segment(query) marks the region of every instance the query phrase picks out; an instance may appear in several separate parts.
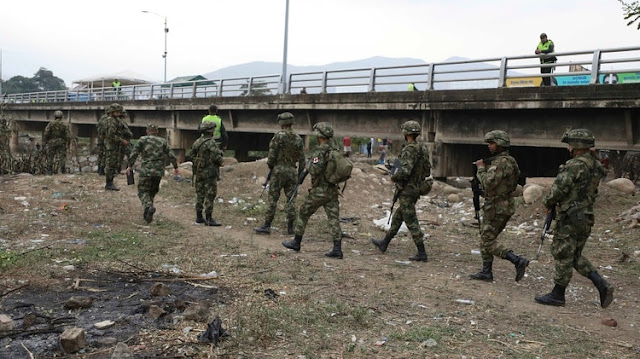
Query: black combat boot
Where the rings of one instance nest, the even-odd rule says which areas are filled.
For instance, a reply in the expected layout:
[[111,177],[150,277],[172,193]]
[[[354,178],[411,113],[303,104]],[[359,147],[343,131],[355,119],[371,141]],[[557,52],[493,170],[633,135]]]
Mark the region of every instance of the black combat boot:
[[221,223],[217,222],[212,218],[212,214],[210,213],[206,213],[205,225],[208,226],[221,226]]
[[493,281],[492,270],[492,262],[483,262],[483,266],[482,271],[479,272],[475,274],[469,275],[470,279],[482,280],[484,281],[491,282]]
[[66,165],[63,165],[61,168],[61,172],[62,174],[66,174]]
[[414,256],[410,257],[409,260],[414,261],[418,261],[427,262],[427,255],[423,241],[422,243],[415,244],[419,252]]
[[287,233],[290,235],[294,235],[295,233],[294,226],[294,222],[296,222],[292,219],[293,220],[288,220],[287,227]]
[[145,209],[144,218],[144,219],[147,223],[151,223],[153,220],[153,216],[156,211],[155,207],[152,206]]
[[265,223],[260,227],[258,227],[254,229],[255,231],[256,232],[260,234],[270,234],[270,230],[271,222],[267,221],[265,221]]
[[296,234],[292,240],[288,241],[283,241],[282,244],[285,247],[293,250],[299,253],[301,244],[302,236]]
[[535,297],[535,301],[540,304],[546,305],[557,306],[565,306],[565,293],[566,287],[556,284],[553,289],[550,293],[544,295],[540,295]]
[[98,166],[98,174],[101,175],[105,175],[104,167],[102,166]]
[[613,300],[613,296],[614,288],[604,279],[595,271],[592,271],[588,276],[599,291],[601,307],[606,309],[610,305]]
[[196,215],[197,215],[196,219],[196,223],[205,223],[204,217],[203,216],[202,211],[196,211]]
[[509,260],[511,262],[515,265],[516,270],[516,274],[515,281],[520,281],[523,277],[525,273],[526,268],[529,264],[529,260],[521,256],[519,256],[515,255],[512,251],[509,251],[506,255],[505,259]]
[[120,189],[113,184],[113,180],[110,181],[107,181],[105,187],[106,190],[117,191]]
[[328,257],[340,259],[344,258],[343,257],[343,253],[341,249],[341,241],[333,241],[333,249],[329,252],[325,253],[325,256]]
[[387,234],[382,240],[372,239],[371,241],[380,251],[384,253],[387,249],[389,244],[393,237],[391,237]]

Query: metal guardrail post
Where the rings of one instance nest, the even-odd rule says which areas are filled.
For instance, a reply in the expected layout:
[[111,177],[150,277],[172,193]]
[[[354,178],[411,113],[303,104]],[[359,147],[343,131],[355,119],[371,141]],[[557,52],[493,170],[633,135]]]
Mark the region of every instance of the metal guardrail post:
[[293,86],[292,80],[293,78],[293,74],[290,73],[287,75],[289,80],[288,81],[287,83],[289,84],[287,88],[287,94],[291,94],[291,89]]
[[588,82],[592,85],[598,83],[598,77],[599,73],[600,61],[601,54],[600,50],[595,50],[594,53],[593,57],[591,75],[590,82]]
[[369,87],[368,91],[371,92],[375,92],[376,71],[376,68],[371,68],[371,72],[370,76]]
[[169,98],[173,98],[174,92],[174,87],[172,82],[170,85],[169,96]]
[[191,98],[196,98],[197,90],[197,82],[194,81],[193,83],[192,90],[192,94]]
[[433,63],[430,63],[428,67],[428,74],[426,86],[426,90],[433,90],[434,88],[434,71],[435,67]]
[[249,77],[247,86],[247,92],[246,96],[248,96],[252,95],[253,77]]
[[220,97],[222,97],[223,91],[224,79],[221,79],[220,81],[220,85],[219,87],[217,96]]
[[507,58],[503,57],[501,60],[499,77],[498,80],[498,88],[501,88],[506,86],[507,71]]
[[321,93],[323,93],[323,94],[327,92],[327,80],[328,82],[327,75],[327,71],[324,71],[322,75],[322,82],[321,89]]

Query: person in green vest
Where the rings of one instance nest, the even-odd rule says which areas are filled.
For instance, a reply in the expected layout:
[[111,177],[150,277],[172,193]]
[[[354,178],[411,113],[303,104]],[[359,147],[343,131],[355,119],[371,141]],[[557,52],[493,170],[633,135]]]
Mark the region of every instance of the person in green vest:
[[120,89],[121,83],[118,79],[115,79],[112,83],[112,87],[114,90],[114,91],[116,98],[118,97],[120,93]]
[[408,86],[408,91],[418,91],[418,90],[414,82],[411,82]]
[[207,116],[203,117],[197,131],[201,132],[201,126],[208,122],[212,122],[216,125],[214,133],[214,139],[219,148],[223,151],[227,149],[228,139],[228,135],[225,128],[223,123],[221,117],[217,115],[217,105],[210,105]]
[[[540,41],[534,53],[540,55],[540,63],[543,65],[556,63],[557,59],[556,57],[550,54],[554,52],[554,42],[548,39],[546,34],[542,33],[540,36]],[[541,67],[541,73],[544,74],[553,72],[553,67],[551,66],[549,67]],[[543,77],[543,86],[551,86],[551,77]]]

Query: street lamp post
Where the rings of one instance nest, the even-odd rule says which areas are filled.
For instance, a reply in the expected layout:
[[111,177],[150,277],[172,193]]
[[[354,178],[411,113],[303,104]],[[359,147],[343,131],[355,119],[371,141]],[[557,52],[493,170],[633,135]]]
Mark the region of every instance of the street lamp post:
[[284,42],[283,59],[283,63],[280,87],[281,94],[287,94],[287,59],[288,37],[288,29],[289,7],[289,0],[286,0],[285,24],[284,33]]
[[169,31],[167,24],[167,17],[151,11],[144,10],[141,12],[151,14],[164,18],[164,52],[162,56],[164,60],[164,83],[168,82],[167,81],[167,53],[168,55],[167,48],[167,35]]

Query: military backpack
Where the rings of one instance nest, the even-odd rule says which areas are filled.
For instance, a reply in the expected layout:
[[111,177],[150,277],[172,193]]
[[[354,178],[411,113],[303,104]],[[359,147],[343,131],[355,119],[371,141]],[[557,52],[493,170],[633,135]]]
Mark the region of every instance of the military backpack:
[[351,173],[353,168],[353,163],[348,159],[339,151],[335,149],[329,149],[327,156],[327,163],[325,173],[325,178],[328,183],[332,184],[336,184],[347,181],[351,177]]

